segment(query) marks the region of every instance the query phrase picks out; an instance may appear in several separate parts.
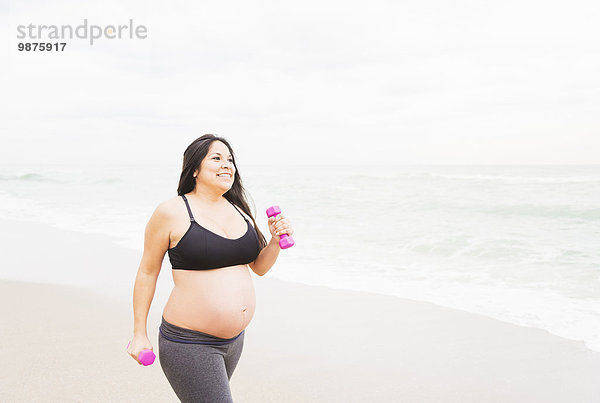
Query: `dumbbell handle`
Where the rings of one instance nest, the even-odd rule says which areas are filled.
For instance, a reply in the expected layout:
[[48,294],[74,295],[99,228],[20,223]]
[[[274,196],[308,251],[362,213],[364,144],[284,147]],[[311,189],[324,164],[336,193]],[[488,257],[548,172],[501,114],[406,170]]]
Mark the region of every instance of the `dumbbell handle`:
[[[279,235],[279,245],[281,249],[286,249],[294,245],[296,243],[295,242],[292,237],[287,234],[283,234]],[[281,213],[281,210],[279,206],[275,205],[270,207],[266,210],[266,213],[269,218],[272,217],[276,216]]]
[[[151,365],[154,361],[155,359],[155,355],[153,351],[149,349],[144,349],[139,353],[138,358],[138,360],[145,366]],[[131,340],[126,347],[128,348],[131,342]]]

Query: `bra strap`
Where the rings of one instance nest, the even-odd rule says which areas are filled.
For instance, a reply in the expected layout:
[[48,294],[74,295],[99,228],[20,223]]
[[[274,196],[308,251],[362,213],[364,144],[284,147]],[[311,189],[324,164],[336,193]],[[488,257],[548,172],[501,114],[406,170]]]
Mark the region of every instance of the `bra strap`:
[[190,219],[192,222],[195,221],[195,220],[192,214],[187,198],[186,199],[185,195],[181,195],[183,199],[185,202],[190,218]]
[[243,218],[246,222],[247,221],[246,217],[242,214],[238,208],[232,201],[228,200],[240,214]]

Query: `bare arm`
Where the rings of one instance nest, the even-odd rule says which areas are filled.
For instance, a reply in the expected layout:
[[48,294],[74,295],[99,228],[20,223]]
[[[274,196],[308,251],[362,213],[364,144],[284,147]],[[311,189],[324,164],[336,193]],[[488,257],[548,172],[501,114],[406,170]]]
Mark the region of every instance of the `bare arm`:
[[266,247],[262,249],[255,261],[249,264],[250,268],[259,276],[263,276],[269,271],[276,261],[279,254],[280,249],[279,244],[279,240],[275,238],[271,238],[271,239]]
[[290,220],[282,214],[280,214],[275,217],[270,217],[268,220],[269,230],[272,236],[267,246],[262,249],[255,261],[249,264],[249,266],[258,276],[263,276],[271,269],[278,257],[280,249],[279,243],[280,235],[284,233],[291,236],[293,232]]
[[157,279],[161,268],[163,259],[169,245],[168,213],[162,203],[156,208],[148,222],[145,231],[144,250],[140,265],[136,277],[133,294],[134,336],[143,336],[147,337],[147,317],[155,291]]

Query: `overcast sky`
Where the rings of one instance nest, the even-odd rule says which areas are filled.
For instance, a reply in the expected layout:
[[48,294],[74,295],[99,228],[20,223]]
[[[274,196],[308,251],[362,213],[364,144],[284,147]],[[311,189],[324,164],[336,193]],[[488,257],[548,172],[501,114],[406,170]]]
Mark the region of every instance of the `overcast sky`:
[[[186,145],[204,133],[218,133],[231,141],[239,161],[249,164],[483,164],[544,164],[600,163],[600,3],[596,1],[361,1],[250,2],[246,1],[38,1],[0,2],[2,18],[2,81],[0,162],[50,163],[55,162],[179,162]],[[17,25],[81,25],[84,21],[101,26],[133,23],[147,26],[147,39],[98,40],[92,47],[85,39],[67,39],[65,52],[17,52]]]

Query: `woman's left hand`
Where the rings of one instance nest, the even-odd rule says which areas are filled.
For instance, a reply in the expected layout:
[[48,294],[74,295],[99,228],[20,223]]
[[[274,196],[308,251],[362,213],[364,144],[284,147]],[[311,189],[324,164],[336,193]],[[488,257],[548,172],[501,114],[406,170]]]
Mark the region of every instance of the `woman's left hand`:
[[273,238],[274,238],[278,241],[280,239],[280,235],[285,234],[291,236],[293,233],[293,229],[289,220],[289,219],[281,213],[274,217],[269,217],[268,222],[270,232]]

